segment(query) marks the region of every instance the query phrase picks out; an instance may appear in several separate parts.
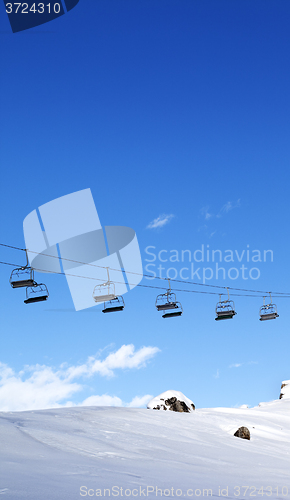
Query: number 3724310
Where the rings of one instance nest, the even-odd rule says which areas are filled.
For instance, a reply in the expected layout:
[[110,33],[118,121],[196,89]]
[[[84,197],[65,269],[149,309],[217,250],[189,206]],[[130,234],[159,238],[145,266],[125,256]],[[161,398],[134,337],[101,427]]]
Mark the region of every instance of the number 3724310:
[[29,9],[29,5],[26,3],[6,3],[6,11],[8,14],[15,13],[28,14],[29,12],[36,13],[53,13],[57,14],[60,13],[61,7],[62,6],[58,3],[50,3],[46,4],[42,3],[33,3],[33,4]]

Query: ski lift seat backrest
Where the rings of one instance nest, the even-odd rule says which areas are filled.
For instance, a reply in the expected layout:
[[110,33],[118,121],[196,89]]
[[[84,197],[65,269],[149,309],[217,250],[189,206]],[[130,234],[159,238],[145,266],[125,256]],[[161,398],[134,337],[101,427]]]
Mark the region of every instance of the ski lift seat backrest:
[[101,311],[104,313],[116,312],[124,310],[125,304],[124,300],[122,296],[118,296],[116,297],[115,297],[111,300],[107,302],[104,303],[104,309]]
[[232,319],[233,317],[236,313],[233,311],[230,311],[222,313],[217,313],[217,317],[214,319],[218,321],[219,320]]
[[106,307],[101,311],[104,313],[115,312],[122,311],[124,308],[124,306],[116,306],[112,307]]
[[30,279],[26,279],[28,280],[10,281],[12,288],[20,288],[25,287],[32,286],[34,282],[34,280]]
[[236,314],[234,310],[230,309],[232,310],[218,310],[217,313],[218,316],[225,316],[232,315],[232,316]]
[[34,303],[45,301],[48,299],[48,296],[42,296],[38,297],[31,297],[27,299],[24,300],[24,302],[25,304]]
[[167,303],[158,305],[157,303],[157,307],[156,305],[158,311],[174,309],[178,308],[178,306],[176,302],[173,302],[169,303],[169,302]]
[[268,313],[260,314],[260,320],[262,321],[266,320],[275,319],[280,316],[276,313],[278,312],[273,312],[275,313]]
[[162,318],[166,318],[175,317],[181,316],[183,313],[182,309],[181,311],[180,309],[179,311],[166,313],[162,315]]

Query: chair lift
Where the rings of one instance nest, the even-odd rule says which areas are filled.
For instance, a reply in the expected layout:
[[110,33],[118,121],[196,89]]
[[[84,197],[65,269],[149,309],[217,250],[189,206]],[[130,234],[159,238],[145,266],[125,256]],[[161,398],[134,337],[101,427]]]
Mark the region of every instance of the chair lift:
[[263,297],[263,306],[260,307],[260,312],[259,312],[261,321],[275,319],[279,316],[277,312],[277,308],[276,304],[273,304],[272,301],[271,293],[269,292],[271,302],[269,304],[265,304],[265,297]]
[[224,301],[221,301],[221,294],[219,301],[216,306],[216,316],[215,320],[222,320],[229,319],[233,318],[234,315],[236,315],[234,302],[230,300],[229,292],[227,287],[228,299]]
[[155,304],[157,311],[170,311],[166,312],[162,315],[162,318],[167,318],[181,316],[183,312],[182,304],[176,300],[176,294],[171,291],[170,279],[168,279],[169,284],[169,288],[166,293],[157,295]]
[[125,306],[124,300],[122,296],[117,296],[115,292],[115,284],[110,281],[109,272],[109,268],[107,268],[108,281],[102,284],[95,286],[93,293],[93,297],[96,303],[104,302],[104,308],[102,312],[106,313],[113,312],[122,311]]
[[33,283],[35,284],[26,288],[26,300],[24,300],[24,303],[27,304],[45,301],[48,299],[49,295],[48,290],[45,284],[41,283],[39,284],[35,282]]
[[14,269],[11,274],[10,276],[10,280],[9,281],[12,288],[17,288],[33,286],[35,282],[34,279],[34,270],[29,265],[27,250],[25,250],[26,254],[26,265],[22,267]]
[[96,303],[114,300],[116,298],[115,289],[115,285],[114,283],[110,281],[108,267],[107,269],[108,281],[102,284],[98,285],[96,285],[93,291],[93,299],[94,299]]

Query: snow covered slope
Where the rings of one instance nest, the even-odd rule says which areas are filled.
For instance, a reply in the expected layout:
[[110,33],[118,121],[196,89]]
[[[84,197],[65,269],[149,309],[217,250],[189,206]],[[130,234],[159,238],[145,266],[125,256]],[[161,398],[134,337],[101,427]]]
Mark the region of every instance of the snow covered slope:
[[[123,497],[130,496],[156,498],[163,496],[202,497],[253,498],[290,499],[290,399],[281,399],[251,409],[235,408],[198,409],[191,413],[180,413],[128,408],[96,407],[63,408],[54,410],[0,413],[0,475],[0,493],[2,499],[57,500],[70,500],[100,496]],[[233,436],[236,429],[241,426],[249,427],[252,439],[248,441]]]

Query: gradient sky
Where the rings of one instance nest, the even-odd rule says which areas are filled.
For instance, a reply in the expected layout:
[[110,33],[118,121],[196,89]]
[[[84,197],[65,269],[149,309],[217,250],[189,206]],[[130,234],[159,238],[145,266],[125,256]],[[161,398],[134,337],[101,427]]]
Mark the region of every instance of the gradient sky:
[[[194,251],[203,248],[245,252],[272,250],[274,259],[263,262],[222,262],[227,272],[232,267],[259,268],[259,278],[209,279],[208,284],[266,291],[289,292],[289,171],[290,5],[288,0],[122,0],[81,0],[77,6],[61,18],[25,32],[12,34],[3,4],[0,10],[1,71],[0,75],[1,243],[24,247],[22,223],[27,214],[45,202],[90,187],[102,225],[126,225],[136,230],[145,270],[152,258],[145,249],[153,246],[157,266],[179,270],[192,265],[215,269],[215,263],[159,262],[158,251],[190,250],[193,259]],[[258,313],[263,297],[234,297],[238,315],[232,321],[214,322],[217,295],[179,292],[184,311],[183,316],[165,322],[155,310],[156,290],[139,287],[125,295],[126,307],[122,314],[102,315],[100,307],[75,313],[65,277],[40,275],[50,288],[49,302],[28,306],[23,303],[24,290],[12,290],[9,285],[10,266],[0,265],[1,320],[0,357],[1,367],[0,408],[25,409],[70,404],[144,404],[147,395],[155,396],[169,389],[180,390],[199,407],[250,405],[278,398],[281,381],[289,378],[289,298],[275,298],[280,316],[276,321],[260,322]],[[23,262],[22,252],[0,247],[0,261],[19,264]],[[176,288],[200,291],[218,290],[179,283]],[[142,284],[160,285],[160,281],[143,278]]]

